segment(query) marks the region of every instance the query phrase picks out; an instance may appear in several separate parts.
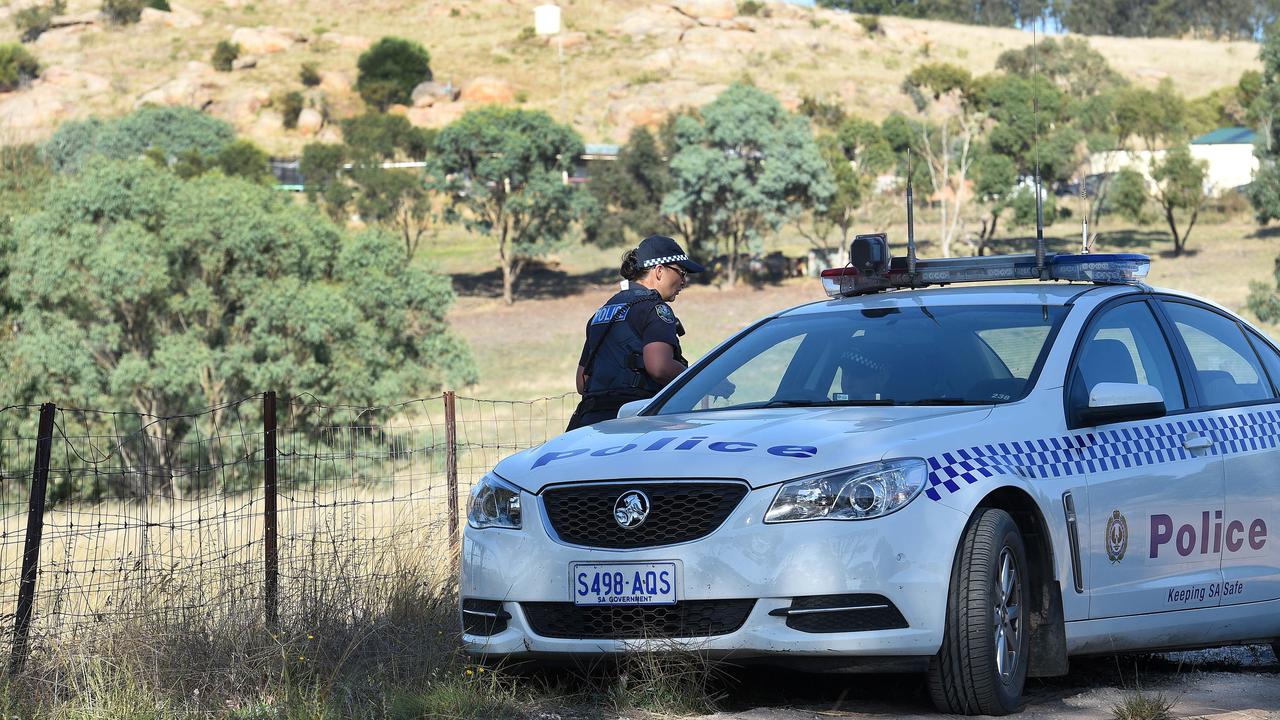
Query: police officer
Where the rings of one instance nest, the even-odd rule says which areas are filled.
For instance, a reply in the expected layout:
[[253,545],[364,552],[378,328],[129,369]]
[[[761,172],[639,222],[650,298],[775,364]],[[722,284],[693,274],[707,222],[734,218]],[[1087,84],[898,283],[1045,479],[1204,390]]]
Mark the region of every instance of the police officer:
[[586,327],[586,338],[577,369],[576,388],[583,398],[570,421],[568,430],[615,418],[621,405],[634,400],[650,398],[689,365],[681,353],[679,338],[685,332],[669,304],[685,286],[688,274],[704,272],[704,268],[691,260],[674,239],[652,234],[624,256],[619,273],[628,283],[592,316]]

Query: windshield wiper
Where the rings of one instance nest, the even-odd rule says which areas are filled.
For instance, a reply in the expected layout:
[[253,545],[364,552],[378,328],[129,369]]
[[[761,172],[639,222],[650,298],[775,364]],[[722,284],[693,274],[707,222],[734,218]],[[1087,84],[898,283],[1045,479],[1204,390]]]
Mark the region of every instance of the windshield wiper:
[[901,404],[913,406],[947,406],[977,404],[983,404],[961,398],[928,398],[907,402]]
[[765,408],[792,407],[828,407],[851,406],[891,406],[896,403],[890,399],[857,399],[835,400],[806,400],[800,399],[786,400],[772,400],[758,406]]

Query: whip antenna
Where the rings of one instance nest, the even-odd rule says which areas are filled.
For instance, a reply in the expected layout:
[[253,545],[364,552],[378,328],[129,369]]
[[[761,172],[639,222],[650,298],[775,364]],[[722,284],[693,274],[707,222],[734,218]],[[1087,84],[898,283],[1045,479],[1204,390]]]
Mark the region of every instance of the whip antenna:
[[1035,26],[1032,22],[1033,40],[1033,130],[1034,136],[1035,174],[1034,181],[1036,208],[1036,269],[1042,279],[1048,279],[1048,274],[1045,269],[1045,259],[1046,253],[1043,224],[1043,213],[1040,168],[1038,112],[1038,73],[1039,69]]
[[912,175],[912,160],[910,147],[907,148],[908,171],[906,195],[907,203],[907,224],[908,246],[908,274],[913,280],[916,274],[916,265],[917,259],[914,230]]

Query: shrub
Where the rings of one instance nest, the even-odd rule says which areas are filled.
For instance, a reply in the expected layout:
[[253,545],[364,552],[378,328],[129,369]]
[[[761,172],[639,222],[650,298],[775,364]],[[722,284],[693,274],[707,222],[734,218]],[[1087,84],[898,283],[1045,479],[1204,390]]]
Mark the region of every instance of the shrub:
[[307,87],[314,87],[320,85],[322,81],[315,63],[305,63],[301,66],[300,75],[300,80],[303,85]]
[[858,15],[856,21],[861,25],[868,35],[872,35],[883,34],[883,28],[879,15]]
[[429,54],[423,46],[416,42],[394,37],[384,37],[358,58],[358,76],[356,88],[365,102],[383,112],[392,104],[408,104],[411,100],[412,91],[420,82],[432,80]]
[[524,26],[521,30],[517,37],[518,42],[527,42],[533,40],[536,36],[536,32],[534,26]]
[[146,6],[153,9],[165,12],[171,12],[172,9],[168,0],[147,0]]
[[28,6],[14,12],[13,19],[16,28],[21,32],[21,42],[32,42],[50,28],[53,17],[65,12],[65,0],[55,0],[51,4],[47,5],[36,4]]
[[236,140],[225,147],[214,157],[214,164],[229,176],[241,177],[260,184],[274,184],[274,178],[270,170],[270,159],[266,152],[248,140]]
[[230,124],[192,108],[146,106],[124,117],[104,122],[95,118],[82,121],[71,121],[62,124],[43,148],[44,156],[54,170],[61,172],[79,172],[88,157],[97,155],[110,159],[130,159],[142,156],[153,149],[164,158],[177,157],[190,150],[194,150],[205,156],[215,155],[234,139],[234,132]]
[[746,16],[761,16],[768,17],[770,13],[764,3],[757,0],[743,0],[737,4],[737,11],[739,15]]
[[283,96],[281,100],[281,111],[283,119],[283,126],[287,129],[293,130],[297,127],[299,117],[304,107],[304,97],[299,91],[291,91]]
[[107,17],[110,22],[119,25],[132,24],[140,21],[142,9],[147,6],[144,0],[103,0],[101,10]]
[[34,56],[19,44],[0,44],[0,92],[14,91],[39,76],[39,64]]
[[234,62],[239,56],[240,50],[240,46],[236,43],[231,42],[227,40],[220,40],[216,46],[211,59],[212,64],[215,69],[222,72],[228,72],[232,70]]

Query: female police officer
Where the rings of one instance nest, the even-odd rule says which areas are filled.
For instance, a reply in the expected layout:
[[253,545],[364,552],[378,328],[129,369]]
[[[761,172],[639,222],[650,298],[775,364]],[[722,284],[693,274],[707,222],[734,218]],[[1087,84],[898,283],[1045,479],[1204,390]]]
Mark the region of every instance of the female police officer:
[[615,418],[621,405],[634,400],[650,398],[687,367],[678,339],[685,332],[668,304],[685,286],[688,274],[703,272],[704,267],[690,260],[673,238],[652,234],[624,256],[620,273],[630,284],[615,295],[593,315],[586,327],[586,338],[577,370],[576,387],[583,398],[569,422],[568,430]]

